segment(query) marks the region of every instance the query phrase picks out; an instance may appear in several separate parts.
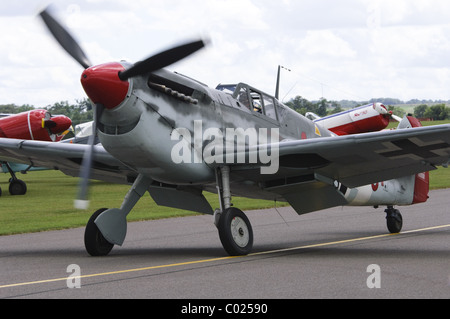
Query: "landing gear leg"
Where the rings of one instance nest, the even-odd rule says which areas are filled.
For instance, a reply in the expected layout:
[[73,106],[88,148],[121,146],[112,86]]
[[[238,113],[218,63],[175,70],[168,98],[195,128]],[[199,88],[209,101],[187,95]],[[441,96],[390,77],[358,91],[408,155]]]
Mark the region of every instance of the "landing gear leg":
[[126,196],[120,209],[103,209],[95,213],[91,218],[87,225],[85,232],[85,246],[88,253],[92,256],[107,256],[112,249],[114,245],[122,245],[125,239],[127,231],[127,222],[126,217],[149,188],[152,182],[152,180],[140,175],[139,175],[132,187]]
[[227,253],[232,256],[240,256],[247,255],[251,252],[253,245],[253,232],[250,221],[242,211],[236,208],[232,207],[231,199],[230,180],[230,168],[226,166],[217,169],[216,173],[220,205],[221,206],[220,211],[216,211],[215,216],[215,221],[219,232],[219,236],[222,244]]
[[403,219],[401,214],[399,210],[393,208],[395,207],[391,206],[388,206],[388,208],[384,211],[388,214],[387,215],[386,217],[388,230],[393,234],[400,233],[402,229],[403,225]]

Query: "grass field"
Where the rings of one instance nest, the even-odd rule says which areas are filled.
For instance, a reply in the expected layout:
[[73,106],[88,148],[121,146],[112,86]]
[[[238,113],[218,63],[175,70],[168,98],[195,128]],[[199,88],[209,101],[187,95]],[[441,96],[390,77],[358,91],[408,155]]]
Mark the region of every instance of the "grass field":
[[[38,172],[32,172],[18,177],[27,183],[28,191],[25,196],[11,196],[8,191],[9,183],[8,184],[9,175],[0,174],[0,186],[4,192],[0,200],[0,235],[5,235],[80,227],[85,226],[90,217],[97,209],[120,207],[124,198],[130,186],[109,184],[101,182],[92,182],[90,189],[91,202],[89,211],[79,211],[74,208],[73,201],[77,193],[79,179],[66,176],[58,171],[42,171]],[[128,217],[128,221],[135,221],[168,218],[194,215],[194,213],[165,207],[158,206],[147,193],[139,202]],[[260,201],[234,197],[233,201],[235,206],[243,210],[248,210],[274,207],[274,203],[270,201]],[[205,194],[213,209],[219,207],[217,194]]]
[[[450,121],[446,120],[448,121],[427,121],[421,122],[424,127],[429,126],[433,126],[446,124],[450,124]],[[388,129],[390,129],[397,128],[398,124],[398,122],[391,122],[388,127]]]

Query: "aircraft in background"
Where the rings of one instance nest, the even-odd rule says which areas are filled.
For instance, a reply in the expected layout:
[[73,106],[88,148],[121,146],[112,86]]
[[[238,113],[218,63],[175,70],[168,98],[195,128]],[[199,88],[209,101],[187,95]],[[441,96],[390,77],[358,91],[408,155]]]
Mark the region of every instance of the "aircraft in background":
[[[81,84],[94,105],[95,113],[92,132],[97,133],[101,144],[96,144],[93,134],[88,145],[0,139],[0,158],[11,158],[19,162],[58,169],[68,175],[81,177],[80,193],[76,201],[78,207],[87,204],[87,190],[89,178],[132,185],[120,208],[97,210],[87,223],[84,240],[87,252],[93,256],[104,256],[109,254],[115,245],[123,245],[127,231],[127,216],[142,196],[148,192],[158,205],[213,215],[221,243],[228,254],[235,256],[250,254],[253,246],[253,232],[250,221],[244,213],[233,205],[232,196],[288,202],[299,215],[337,206],[386,206],[388,230],[392,232],[401,232],[403,219],[396,207],[427,201],[428,193],[426,172],[450,163],[450,124],[424,128],[412,117],[403,117],[398,130],[339,136],[287,107],[274,97],[245,83],[211,88],[191,78],[163,69],[205,47],[204,41],[195,41],[167,50],[134,64],[122,61],[93,66],[76,41],[48,11],[44,10],[41,16],[56,40],[85,69],[81,77]],[[220,208],[214,210],[203,195],[204,191],[218,193]]]
[[[0,138],[8,138],[24,140],[36,140],[58,142],[64,137],[64,133],[71,127],[72,123],[68,117],[60,115],[56,116],[52,116],[47,110],[37,109],[17,114],[2,114],[0,118]],[[22,171],[37,170],[30,165],[21,165],[10,163],[7,159],[4,161],[0,161],[0,172],[8,173],[11,175],[10,182],[9,191],[11,195],[23,195],[27,192],[27,187],[25,182],[17,178],[15,173]],[[0,188],[0,197],[2,192]]]
[[400,123],[403,119],[388,111],[386,107],[381,103],[373,103],[369,104],[328,116],[322,118],[311,112],[306,113],[306,117],[312,120],[317,124],[327,129],[340,136],[347,135],[374,132],[380,131],[387,128],[392,118]]

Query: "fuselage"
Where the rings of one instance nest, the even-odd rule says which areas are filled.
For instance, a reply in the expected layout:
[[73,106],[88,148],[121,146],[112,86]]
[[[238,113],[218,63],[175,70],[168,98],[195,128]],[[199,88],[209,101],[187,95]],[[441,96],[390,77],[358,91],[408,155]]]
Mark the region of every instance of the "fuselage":
[[[228,146],[227,133],[232,132],[235,136],[232,141],[239,140],[244,141],[246,149],[252,146],[252,134],[256,133],[258,140],[265,137],[267,143],[288,140],[307,139],[332,136],[331,132],[321,127],[279,102],[274,97],[242,83],[235,86],[235,91],[229,93],[214,89],[182,75],[161,70],[145,77],[141,76],[130,79],[128,91],[124,100],[120,105],[111,109],[106,109],[100,120],[99,129],[100,141],[108,152],[129,166],[159,182],[180,185],[191,185],[215,182],[214,164],[235,164],[236,158],[227,163],[225,153],[223,163],[208,163],[204,161],[206,154],[216,156],[219,148],[217,140],[222,139],[225,152]],[[174,151],[180,150],[177,155],[185,159],[182,163],[174,161]],[[216,148],[205,152],[214,140]],[[242,92],[246,95],[249,101],[243,101]]]

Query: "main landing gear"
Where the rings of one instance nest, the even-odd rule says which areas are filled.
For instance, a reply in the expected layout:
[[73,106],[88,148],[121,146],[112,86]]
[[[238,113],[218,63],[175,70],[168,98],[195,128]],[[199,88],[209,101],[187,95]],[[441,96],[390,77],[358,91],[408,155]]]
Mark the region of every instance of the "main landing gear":
[[400,233],[402,229],[403,225],[403,219],[401,214],[399,210],[393,208],[395,207],[391,206],[388,206],[388,207],[385,211],[387,215],[386,217],[388,230],[393,234]]
[[236,208],[232,207],[231,199],[230,180],[230,168],[225,166],[217,169],[216,172],[217,186],[221,208],[215,212],[215,223],[218,229],[221,242],[227,253],[232,256],[241,256],[248,255],[251,251],[253,247],[253,232],[250,221],[242,211]]
[[[120,209],[102,209],[94,213],[86,226],[84,239],[87,252],[92,256],[105,256],[109,254],[115,245],[121,246],[125,240],[127,229],[127,224],[126,217],[139,200],[151,186],[152,180],[140,175],[126,196]],[[217,186],[220,202],[220,209],[215,212],[214,216],[215,220],[215,224],[218,229],[220,240],[226,252],[232,256],[240,256],[247,255],[251,252],[253,245],[253,231],[249,220],[245,214],[239,209],[232,207],[230,185],[230,167],[221,167],[216,170]]]
[[[10,180],[9,191],[12,196],[18,196],[25,195],[27,191],[27,186],[25,182],[21,180],[16,177],[15,173],[7,162],[3,162],[5,163],[0,163],[4,165],[8,170],[11,176]],[[1,188],[0,187],[0,197],[2,194]]]

